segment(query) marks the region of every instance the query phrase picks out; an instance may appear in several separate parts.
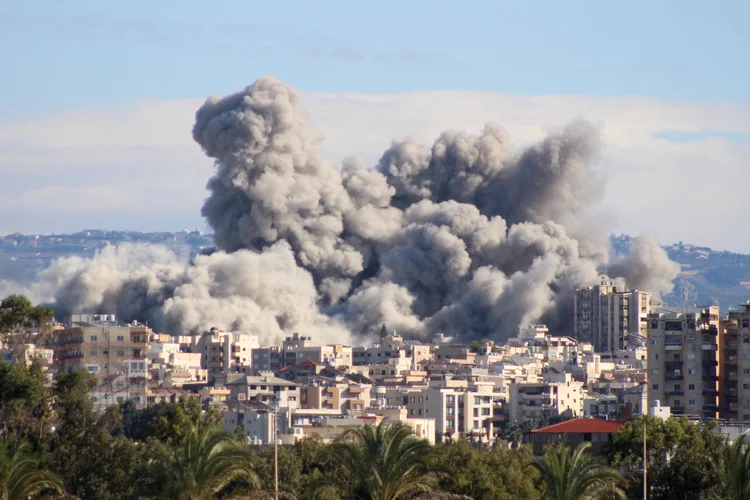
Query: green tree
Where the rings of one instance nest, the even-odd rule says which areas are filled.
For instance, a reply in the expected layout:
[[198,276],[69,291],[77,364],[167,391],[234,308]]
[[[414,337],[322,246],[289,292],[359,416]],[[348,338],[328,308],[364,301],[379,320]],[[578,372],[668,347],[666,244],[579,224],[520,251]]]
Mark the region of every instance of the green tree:
[[165,480],[163,498],[187,500],[213,499],[231,487],[236,487],[241,484],[250,489],[258,489],[259,481],[253,466],[253,455],[245,445],[234,439],[232,435],[221,430],[191,425],[176,450],[173,457],[168,463],[159,465],[165,468]]
[[47,376],[40,364],[35,362],[28,366],[24,363],[12,363],[0,362],[0,433],[12,446],[27,441],[36,449],[40,449],[44,447],[49,436],[53,415],[51,400],[51,391],[47,383]]
[[25,500],[36,496],[42,493],[62,493],[63,489],[62,481],[55,475],[40,468],[40,460],[31,453],[31,447],[26,443],[22,444],[16,448],[15,452],[11,452],[7,442],[3,441],[0,445],[0,500]]
[[542,498],[534,482],[538,477],[536,473],[531,473],[524,467],[531,459],[531,451],[527,446],[512,450],[496,447],[482,452],[463,439],[435,447],[441,469],[452,470],[452,475],[440,478],[439,484],[440,490],[473,498],[493,500],[534,499]]
[[620,487],[621,477],[617,470],[608,466],[598,459],[585,452],[592,444],[584,442],[574,449],[563,443],[548,445],[542,457],[535,457],[529,464],[540,473],[544,488],[545,499],[554,500],[591,500],[613,496],[620,498],[626,498],[625,493]]
[[721,474],[720,469],[723,440],[715,431],[716,422],[694,423],[683,417],[664,420],[656,417],[639,416],[615,434],[608,453],[610,464],[630,472],[628,479],[628,489],[631,495],[639,495],[642,490],[642,475],[639,471],[642,467],[643,441],[643,427],[645,422],[646,427],[649,462],[648,467],[648,476],[649,498],[656,500],[678,498],[688,500],[696,500],[705,498],[717,488]]
[[391,424],[384,421],[376,426],[366,426],[345,432],[342,437],[329,446],[327,452],[331,460],[346,472],[345,479],[326,477],[318,486],[335,485],[340,492],[359,500],[392,500],[412,498],[418,494],[431,491],[435,485],[435,477],[439,472],[433,448],[424,440],[417,438],[410,429],[399,423]]
[[737,440],[732,443],[726,443],[722,451],[721,472],[720,483],[714,496],[718,499],[735,500],[750,500],[750,446],[747,445],[746,439],[746,435],[742,434]]
[[22,295],[13,294],[0,301],[0,340],[11,348],[15,359],[23,359],[25,355],[25,343],[41,344],[46,338],[50,331],[55,316],[51,309],[41,306],[34,306],[29,299]]

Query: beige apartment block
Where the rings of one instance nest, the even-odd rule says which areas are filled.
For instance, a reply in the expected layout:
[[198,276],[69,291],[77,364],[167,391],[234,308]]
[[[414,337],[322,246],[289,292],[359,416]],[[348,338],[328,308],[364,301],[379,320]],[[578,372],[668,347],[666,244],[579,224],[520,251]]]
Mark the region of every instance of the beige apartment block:
[[55,353],[55,363],[58,370],[84,369],[95,375],[100,383],[107,378],[116,375],[123,375],[129,379],[129,385],[145,385],[149,374],[147,352],[149,337],[153,332],[147,326],[138,324],[126,325],[116,322],[114,316],[108,316],[105,321],[86,316],[78,315],[69,328],[55,332],[51,346]]
[[637,290],[618,290],[614,282],[603,280],[600,285],[575,290],[574,299],[574,337],[579,341],[592,343],[596,352],[609,352],[625,348],[638,338],[645,338],[647,331],[646,318],[651,313],[652,298],[650,293]]
[[335,367],[349,367],[353,365],[353,350],[351,346],[336,344],[319,346],[315,344],[310,336],[301,336],[295,332],[292,337],[287,337],[282,343],[282,366],[292,366],[307,361],[311,361]]
[[544,417],[550,418],[559,417],[581,417],[584,413],[584,406],[583,383],[573,380],[570,372],[545,376],[544,381],[536,383],[514,383],[510,385],[509,410],[509,421],[514,422],[520,422],[528,420],[540,420]]
[[719,382],[720,395],[719,399],[720,407],[720,417],[724,419],[750,421],[750,300],[745,304],[741,305],[739,310],[729,312],[728,319],[721,322],[720,329],[720,372],[721,376]]
[[661,406],[670,408],[672,414],[697,416],[705,418],[716,418],[718,411],[718,382],[721,372],[719,364],[722,336],[719,336],[719,309],[717,305],[704,308],[690,308],[649,314],[648,322],[648,394],[649,408],[658,400]]

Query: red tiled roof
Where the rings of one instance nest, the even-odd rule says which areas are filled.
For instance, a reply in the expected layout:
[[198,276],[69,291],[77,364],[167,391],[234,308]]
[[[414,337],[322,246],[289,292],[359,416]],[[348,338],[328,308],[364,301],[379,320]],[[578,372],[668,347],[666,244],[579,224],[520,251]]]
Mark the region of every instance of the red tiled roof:
[[618,421],[597,419],[598,418],[578,418],[534,430],[531,433],[552,433],[556,434],[583,433],[613,433],[624,427],[624,423]]

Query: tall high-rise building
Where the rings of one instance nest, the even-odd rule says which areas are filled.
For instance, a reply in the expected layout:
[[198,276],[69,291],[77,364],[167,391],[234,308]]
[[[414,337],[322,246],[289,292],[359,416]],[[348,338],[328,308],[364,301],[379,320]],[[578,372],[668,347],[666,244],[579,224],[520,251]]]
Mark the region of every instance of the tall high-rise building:
[[722,337],[718,335],[720,323],[718,305],[704,308],[691,308],[679,311],[664,310],[648,315],[648,394],[649,408],[655,400],[660,402],[661,406],[670,406],[672,414],[697,416],[704,418],[715,418],[719,409],[717,402],[719,376],[721,372],[719,365]]
[[721,346],[719,363],[721,376],[719,382],[720,398],[720,418],[750,421],[750,300],[745,304],[741,305],[739,311],[730,311],[727,320],[722,320],[720,326]]
[[578,341],[592,343],[596,352],[613,352],[627,347],[634,339],[645,338],[647,334],[646,318],[651,312],[652,298],[650,293],[637,290],[618,290],[614,282],[602,280],[601,284],[576,290],[574,300],[574,336]]

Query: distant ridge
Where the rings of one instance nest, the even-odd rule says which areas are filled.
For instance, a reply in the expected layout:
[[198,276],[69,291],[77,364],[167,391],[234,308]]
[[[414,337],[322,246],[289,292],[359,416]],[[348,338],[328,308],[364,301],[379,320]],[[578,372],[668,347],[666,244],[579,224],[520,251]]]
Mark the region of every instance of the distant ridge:
[[[667,250],[669,258],[681,265],[682,271],[676,280],[673,292],[662,298],[666,305],[677,307],[699,305],[719,305],[723,311],[736,307],[750,299],[750,255],[718,250],[680,242],[663,247]],[[627,253],[632,239],[629,235],[612,235],[611,240],[615,253]]]
[[[9,279],[27,283],[38,270],[45,268],[55,258],[66,256],[90,257],[106,246],[129,242],[134,243],[160,244],[181,251],[189,251],[191,257],[203,253],[210,253],[214,245],[213,235],[196,230],[185,230],[177,232],[166,232],[114,231],[98,229],[88,229],[76,233],[64,234],[13,234],[0,236],[0,279]],[[750,300],[750,255],[712,249],[681,242],[664,247],[671,259],[682,265],[682,272],[675,281],[674,291],[662,299],[666,305],[677,307],[699,305],[719,305],[723,311]],[[613,235],[611,241],[615,254],[628,253],[632,238],[628,235]]]

